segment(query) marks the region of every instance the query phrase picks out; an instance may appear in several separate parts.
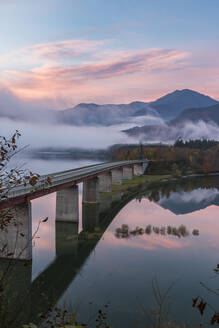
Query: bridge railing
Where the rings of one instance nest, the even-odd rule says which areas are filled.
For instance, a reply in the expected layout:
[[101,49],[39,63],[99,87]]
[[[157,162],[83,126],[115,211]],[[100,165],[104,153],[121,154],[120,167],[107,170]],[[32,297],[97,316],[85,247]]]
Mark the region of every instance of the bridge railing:
[[[29,194],[37,190],[44,189],[50,189],[50,188],[71,182],[82,180],[91,176],[100,174],[106,171],[109,171],[118,168],[142,163],[146,163],[149,161],[145,159],[143,160],[132,160],[126,161],[110,162],[97,164],[80,168],[76,168],[71,170],[64,171],[52,173],[53,174],[42,175],[39,180],[34,187],[29,185],[25,186],[22,184],[13,188],[8,195],[9,199],[17,197],[23,195]],[[51,183],[48,185],[44,183],[49,176],[51,179]]]

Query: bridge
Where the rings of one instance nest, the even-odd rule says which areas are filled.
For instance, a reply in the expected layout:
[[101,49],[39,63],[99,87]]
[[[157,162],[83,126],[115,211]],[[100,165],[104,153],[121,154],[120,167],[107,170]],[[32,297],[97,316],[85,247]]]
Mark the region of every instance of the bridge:
[[[17,261],[11,273],[10,280],[11,281],[9,295],[15,294],[13,301],[10,305],[8,316],[12,318],[13,323],[9,327],[14,328],[26,323],[33,322],[37,325],[40,321],[39,313],[46,314],[58,301],[74,280],[79,274],[87,260],[94,250],[103,236],[108,227],[123,207],[131,201],[140,197],[146,197],[150,199],[154,191],[153,185],[149,186],[142,185],[137,191],[134,187],[130,192],[115,191],[112,198],[112,194],[100,194],[99,203],[84,203],[82,217],[82,230],[79,234],[79,222],[72,222],[56,221],[55,239],[56,245],[56,257],[33,281],[31,280],[32,262],[28,262],[27,266],[21,261]],[[177,181],[171,181],[164,184],[159,184],[159,188],[156,187],[157,194],[162,194],[173,192],[174,194],[177,190],[184,191],[191,191],[191,179],[185,180],[183,186]],[[199,190],[203,185],[203,180],[207,188],[219,188],[219,183],[213,179],[209,182],[209,178],[203,177],[198,179],[194,177],[193,188]],[[6,272],[9,260],[2,260],[0,263],[0,271]],[[94,238],[81,238],[87,231],[91,236],[93,232]],[[175,209],[174,203],[171,203],[172,206],[171,211]],[[153,199],[157,203],[157,195]],[[206,183],[204,179],[208,179]],[[190,204],[189,200],[186,201]]]
[[[83,181],[82,212],[88,212],[92,213],[94,207],[92,205],[98,204],[101,206],[100,193],[104,192],[109,193],[112,191],[112,185],[118,185],[122,183],[122,180],[131,179],[135,176],[139,176],[144,173],[148,165],[148,160],[139,160],[123,161],[98,164],[76,169],[59,172],[47,175],[41,177],[36,186],[28,186],[20,185],[13,188],[9,193],[7,199],[0,202],[0,209],[5,209],[10,208],[11,214],[14,220],[8,227],[8,233],[1,232],[1,249],[2,247],[1,257],[29,260],[32,260],[32,221],[31,200],[41,197],[50,193],[56,192],[56,221],[61,222],[78,223],[79,219],[79,197],[78,184]],[[49,176],[52,182],[48,185],[44,183]]]
[[[24,265],[23,261],[16,261],[16,264],[11,271],[10,280],[11,281],[9,295],[16,292],[16,296],[10,304],[9,313],[9,317],[13,319],[13,325],[9,326],[13,328],[30,322],[39,323],[41,319],[38,313],[46,314],[58,301],[74,280],[82,269],[87,260],[98,244],[107,228],[116,216],[126,204],[137,197],[139,191],[134,189],[128,192],[116,191],[112,194],[100,194],[100,199],[99,203],[84,203],[82,217],[82,230],[79,234],[79,222],[69,222],[55,221],[55,236],[56,252],[56,256],[52,262],[32,281],[31,277],[32,265],[31,260]],[[0,271],[5,271],[10,260],[2,259],[0,262]],[[93,235],[93,238],[83,238],[84,234]],[[17,310],[21,308],[20,312]]]

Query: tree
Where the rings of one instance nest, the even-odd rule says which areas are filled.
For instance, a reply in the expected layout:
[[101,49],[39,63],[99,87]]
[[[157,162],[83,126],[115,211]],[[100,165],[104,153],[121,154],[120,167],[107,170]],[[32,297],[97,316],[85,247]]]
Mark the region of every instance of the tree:
[[[15,210],[12,208],[4,208],[2,204],[9,199],[10,193],[15,186],[21,185],[25,186],[29,185],[34,190],[36,190],[38,182],[48,185],[50,183],[50,179],[40,179],[40,175],[24,169],[14,168],[10,168],[11,159],[24,148],[18,148],[18,140],[21,135],[17,130],[15,133],[9,138],[0,135],[0,235],[7,234],[11,227],[15,227],[19,232],[19,224],[23,224],[16,221]],[[0,273],[0,318],[1,328],[12,327],[17,327],[15,320],[19,313],[15,313],[13,318],[9,315],[11,306],[14,300],[12,296],[10,298],[8,292],[11,283],[10,279],[17,264],[19,258],[15,258],[13,253],[7,253],[8,244],[3,242],[4,238],[1,238],[0,243],[0,257],[9,257],[4,268]],[[15,237],[15,244],[17,238],[21,238],[25,235]],[[39,224],[43,221],[42,219]]]

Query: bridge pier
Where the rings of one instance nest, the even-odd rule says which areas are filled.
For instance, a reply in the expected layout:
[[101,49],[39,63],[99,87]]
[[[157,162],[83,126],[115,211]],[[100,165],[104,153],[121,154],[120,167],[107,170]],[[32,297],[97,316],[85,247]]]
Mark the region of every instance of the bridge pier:
[[121,185],[122,183],[123,174],[123,170],[122,168],[120,169],[114,169],[110,172],[112,172],[112,184],[117,185]]
[[141,164],[134,164],[134,169],[133,167],[134,172],[134,176],[139,176],[143,175],[143,165]]
[[100,196],[100,204],[99,209],[100,213],[104,213],[108,211],[111,207],[112,201],[112,196],[109,194],[103,194],[101,195]]
[[107,172],[109,173],[99,175],[98,177],[99,181],[99,192],[111,192],[112,190],[112,176],[111,172]]
[[123,178],[124,180],[128,180],[133,178],[133,168],[132,166],[130,167],[124,167],[123,170]]
[[91,179],[83,181],[83,197],[82,201],[84,202],[91,203],[98,203],[99,201],[99,181],[98,177],[96,177]]
[[10,209],[5,210],[11,218],[11,220],[7,227],[7,232],[0,230],[0,247],[2,250],[0,253],[0,257],[5,258],[25,260],[32,260],[32,221],[31,202],[22,204],[18,205]]
[[78,222],[64,222],[56,221],[56,256],[72,255],[76,256],[77,252],[78,240]]
[[83,203],[82,206],[82,225],[83,231],[88,231],[93,232],[99,225],[99,203]]
[[71,187],[60,191],[57,191],[56,198],[56,221],[69,222],[78,222],[79,220],[79,207],[78,203],[79,199],[78,187],[79,186],[75,185]]

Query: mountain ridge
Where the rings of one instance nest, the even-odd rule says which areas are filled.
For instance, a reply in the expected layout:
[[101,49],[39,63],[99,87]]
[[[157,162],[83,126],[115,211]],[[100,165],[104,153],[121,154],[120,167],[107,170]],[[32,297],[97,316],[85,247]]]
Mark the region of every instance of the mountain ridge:
[[201,108],[192,108],[184,110],[181,114],[174,119],[170,121],[171,126],[172,125],[177,125],[187,121],[197,122],[197,121],[201,120],[207,123],[209,122],[213,122],[219,125],[219,103],[215,105]]
[[199,108],[211,106],[218,104],[218,101],[206,95],[200,93],[196,91],[188,89],[183,89],[181,90],[176,90],[163,96],[159,98],[154,102],[150,103],[153,108],[155,108],[162,118],[170,120],[180,114],[183,110],[191,108]]
[[19,99],[14,97],[11,105],[7,108],[4,95],[0,93],[0,117],[5,117],[14,120],[31,121],[35,122],[42,120],[54,123],[81,126],[91,125],[106,126],[125,123],[140,124],[141,126],[161,123],[161,119],[168,120],[175,120],[184,110],[194,108],[206,108],[206,107],[219,104],[217,100],[193,90],[185,89],[181,90],[176,90],[163,96],[152,102],[134,101],[128,104],[109,104],[81,103],[73,107],[58,111],[35,109],[29,110],[26,105],[22,109],[22,105]]
[[[178,138],[189,139],[209,138],[210,130],[211,129],[216,133],[213,138],[219,141],[219,104],[211,106],[202,108],[192,108],[186,109],[181,113],[174,119],[162,124],[158,125],[148,125],[138,126],[128,129],[122,131],[130,136],[135,137],[140,137],[144,140],[150,139],[151,142],[157,142],[162,140],[164,142],[175,142]],[[206,128],[208,124],[208,128]]]
[[189,89],[184,89],[180,90],[176,90],[171,93],[165,95],[152,102],[147,102],[135,101],[128,104],[108,104],[100,105],[93,103],[81,103],[72,108],[66,109],[58,113],[58,120],[63,123],[67,124],[71,124],[73,123],[79,125],[86,124],[109,125],[118,124],[124,122],[124,116],[128,117],[145,116],[149,115],[165,119],[173,119],[185,109],[192,108],[200,108],[218,104],[218,101],[208,96]]

